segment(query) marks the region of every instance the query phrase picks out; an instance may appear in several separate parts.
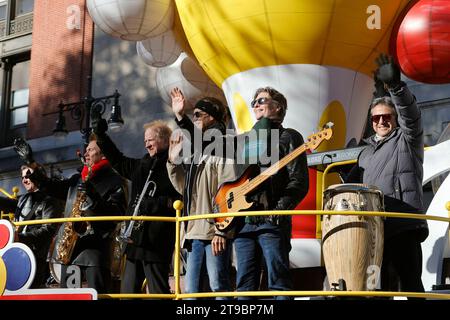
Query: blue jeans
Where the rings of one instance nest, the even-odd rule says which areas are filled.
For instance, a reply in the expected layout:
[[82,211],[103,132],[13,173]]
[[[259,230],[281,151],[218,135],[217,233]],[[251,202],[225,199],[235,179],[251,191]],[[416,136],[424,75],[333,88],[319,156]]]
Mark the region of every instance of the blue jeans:
[[[188,252],[185,279],[185,293],[197,293],[201,291],[201,280],[203,275],[202,271],[204,262],[206,259],[206,267],[208,275],[210,288],[214,292],[227,291],[231,291],[229,266],[230,264],[231,242],[227,241],[226,250],[221,255],[213,256],[210,240],[192,240],[192,248],[190,252]],[[217,297],[217,300],[224,300],[230,298]]]
[[[254,291],[258,290],[260,275],[260,258],[257,254],[257,245],[261,246],[260,247],[266,263],[268,276],[268,288],[272,291],[287,291],[292,290],[292,282],[289,269],[289,255],[286,235],[283,234],[280,227],[269,224],[258,225],[246,224],[234,240],[237,262],[237,291]],[[284,300],[290,300],[289,296],[280,296],[275,299]],[[250,297],[239,297],[240,300],[253,299]]]

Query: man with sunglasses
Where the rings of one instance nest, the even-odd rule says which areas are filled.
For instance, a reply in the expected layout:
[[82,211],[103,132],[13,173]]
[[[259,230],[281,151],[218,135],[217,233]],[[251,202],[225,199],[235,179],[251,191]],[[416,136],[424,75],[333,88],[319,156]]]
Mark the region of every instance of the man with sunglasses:
[[[268,289],[274,291],[288,291],[293,289],[289,268],[289,257],[292,223],[291,216],[285,215],[272,215],[268,216],[247,216],[236,229],[236,236],[234,240],[237,260],[237,291],[254,291],[258,289],[260,278],[260,268],[261,254],[263,255],[267,269]],[[253,194],[249,200],[255,203],[253,210],[292,210],[307,194],[309,182],[306,155],[302,154],[272,176]],[[274,141],[264,141],[258,134],[258,130],[278,130],[279,143],[276,149],[280,160],[304,143],[302,135],[296,130],[282,127],[287,108],[287,101],[283,94],[270,87],[264,87],[256,90],[251,104],[257,121],[252,130],[256,130],[257,145],[270,147]],[[273,164],[257,161],[261,171]],[[286,296],[279,296],[275,299],[290,299]],[[247,299],[250,297],[240,297],[240,299]],[[249,151],[256,148],[248,147]]]
[[[423,194],[422,190],[424,147],[423,131],[420,111],[416,104],[415,98],[410,92],[405,83],[400,80],[400,70],[389,56],[381,55],[376,61],[379,67],[375,75],[378,80],[382,82],[389,92],[390,96],[378,97],[371,102],[370,112],[372,127],[376,134],[364,140],[368,145],[361,153],[358,159],[358,165],[351,173],[348,182],[361,182],[378,187],[384,193],[385,211],[396,212],[423,213]],[[424,288],[421,280],[422,266],[422,255],[421,244],[429,234],[426,220],[399,218],[387,218],[384,225],[385,229],[384,251],[381,275],[381,284],[382,290],[397,291],[398,277],[401,291],[424,292]]]
[[[169,177],[175,189],[183,195],[184,205],[183,214],[189,216],[213,212],[213,198],[221,184],[235,179],[235,167],[232,159],[227,159],[207,150],[212,140],[206,136],[222,139],[225,133],[226,111],[225,107],[219,100],[212,97],[206,97],[201,99],[195,104],[192,122],[186,113],[187,109],[183,94],[177,87],[171,91],[172,107],[179,128],[184,129],[184,135],[178,132],[173,135],[170,142],[169,159],[167,166]],[[185,231],[183,247],[188,251],[185,281],[185,293],[196,293],[202,291],[202,279],[205,268],[208,275],[210,289],[215,292],[222,292],[231,290],[229,265],[230,267],[231,249],[230,234],[216,231],[213,219],[189,220],[182,230]],[[190,155],[183,154],[184,160],[181,164],[178,160],[182,149],[183,139],[189,140],[191,147]]]
[[[62,216],[63,208],[63,203],[43,193],[38,187],[29,177],[35,170],[32,166],[26,165],[22,165],[21,170],[22,184],[27,193],[20,197],[15,214],[15,222],[58,218]],[[36,273],[31,288],[45,288],[46,281],[49,276],[49,265],[47,261],[50,245],[57,230],[59,224],[39,224],[35,225],[22,226],[18,229],[16,235],[16,240],[25,244],[31,248],[36,260]],[[43,171],[43,168],[38,169]]]

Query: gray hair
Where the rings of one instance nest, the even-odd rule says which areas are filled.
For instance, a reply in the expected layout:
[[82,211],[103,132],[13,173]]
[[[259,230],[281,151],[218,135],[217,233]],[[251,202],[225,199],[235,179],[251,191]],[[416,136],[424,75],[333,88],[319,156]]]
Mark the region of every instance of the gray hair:
[[394,115],[397,117],[397,113],[395,105],[392,100],[392,98],[388,96],[383,96],[385,97],[379,97],[374,99],[371,104],[370,107],[371,115],[372,113],[372,109],[377,106],[381,104],[389,107],[393,110]]

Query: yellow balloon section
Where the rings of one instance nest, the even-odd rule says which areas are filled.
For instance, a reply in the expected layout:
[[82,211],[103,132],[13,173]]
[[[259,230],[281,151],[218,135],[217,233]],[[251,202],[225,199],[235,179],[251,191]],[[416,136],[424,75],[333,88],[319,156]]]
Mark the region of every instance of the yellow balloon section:
[[6,277],[7,279],[6,267],[2,258],[0,256],[0,296],[2,295],[5,289],[6,285]]
[[330,121],[334,124],[333,129],[333,135],[332,139],[322,142],[320,146],[316,149],[318,152],[328,150],[333,150],[343,148],[345,147],[345,135],[347,126],[346,125],[346,116],[345,111],[341,103],[337,101],[332,101],[325,109],[322,114],[319,123],[319,127],[321,128]]
[[234,106],[236,116],[236,120],[237,128],[239,128],[240,132],[245,132],[251,130],[253,123],[253,121],[250,114],[249,109],[245,101],[242,96],[238,93],[233,94]]
[[[409,0],[304,0],[300,1],[286,0],[207,0],[176,0],[177,8],[186,37],[200,65],[217,85],[221,86],[222,82],[230,76],[237,73],[263,66],[291,64],[309,64],[337,66],[361,72],[370,76],[375,67],[374,60],[380,52],[387,52],[390,35],[394,22]],[[369,29],[367,23],[371,14],[369,6],[379,7],[380,29]]]

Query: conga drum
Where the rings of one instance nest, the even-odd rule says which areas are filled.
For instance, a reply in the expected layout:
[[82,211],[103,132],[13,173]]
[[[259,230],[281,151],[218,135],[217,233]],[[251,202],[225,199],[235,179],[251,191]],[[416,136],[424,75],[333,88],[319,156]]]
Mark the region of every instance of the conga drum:
[[[376,216],[324,215],[322,219],[322,245],[324,262],[330,287],[345,280],[346,290],[359,291],[374,290],[379,282],[383,251],[384,231],[383,218]],[[374,187],[360,184],[341,184],[328,187],[324,193],[323,210],[344,211],[384,211],[383,195],[381,191]]]

